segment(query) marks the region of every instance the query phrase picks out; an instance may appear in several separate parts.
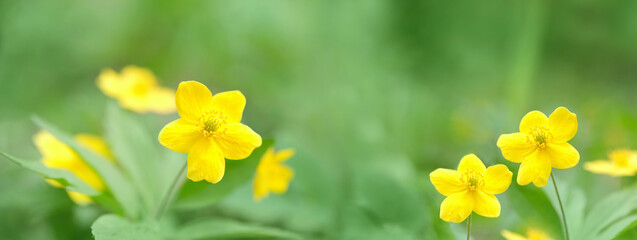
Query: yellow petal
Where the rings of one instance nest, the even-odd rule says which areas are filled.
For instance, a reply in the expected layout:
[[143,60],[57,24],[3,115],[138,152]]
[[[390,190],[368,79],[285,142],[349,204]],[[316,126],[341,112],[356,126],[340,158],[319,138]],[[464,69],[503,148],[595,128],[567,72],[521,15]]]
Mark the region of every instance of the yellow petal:
[[553,240],[547,234],[541,231],[534,229],[528,229],[527,231],[527,235],[529,240]]
[[176,111],[175,98],[175,91],[169,88],[163,88],[159,87],[150,91],[147,96],[148,108],[152,111],[156,113],[163,114],[168,114],[172,113]]
[[63,185],[57,181],[52,179],[45,179],[46,182],[54,187],[60,188],[64,188],[64,185]]
[[511,134],[502,134],[499,138],[497,142],[497,146],[501,149],[504,158],[510,161],[518,163],[521,162],[532,153],[536,148],[534,144],[529,143],[527,135],[523,133],[515,133]]
[[500,204],[495,195],[486,193],[478,190],[473,192],[474,202],[474,207],[473,211],[482,216],[487,217],[494,218],[499,216],[501,208]]
[[467,172],[474,171],[483,174],[485,173],[486,169],[485,165],[482,162],[475,154],[468,154],[463,157],[460,162],[458,168],[458,172],[460,172],[460,174],[469,173]]
[[474,202],[473,195],[470,191],[465,191],[456,193],[449,196],[442,202],[441,207],[440,218],[445,221],[450,222],[459,223],[463,221],[470,215],[472,211],[474,206]]
[[578,125],[576,114],[572,113],[567,109],[563,107],[558,107],[549,117],[548,121],[549,131],[552,133],[554,142],[564,142],[568,141],[574,137],[577,131]]
[[75,136],[75,140],[81,145],[104,157],[108,160],[113,161],[113,157],[105,141],[100,137],[94,135],[86,134],[78,134]]
[[546,185],[549,176],[551,172],[551,163],[545,151],[536,151],[536,152],[523,161],[520,167],[517,178],[517,183],[520,185],[526,185],[532,182],[538,187],[542,187]]
[[67,191],[68,194],[71,200],[77,204],[82,206],[85,205],[89,204],[93,202],[90,196],[80,193],[71,191]]
[[243,159],[249,156],[255,148],[261,146],[262,140],[260,136],[249,127],[241,123],[232,123],[224,126],[225,128],[224,133],[219,135],[215,135],[214,138],[222,150],[226,159],[237,160]]
[[39,131],[34,137],[34,142],[36,146],[43,156],[44,159],[70,159],[77,158],[77,155],[65,144],[60,141],[48,132],[44,131]]
[[155,76],[152,71],[146,68],[143,68],[132,65],[129,65],[122,69],[121,74],[123,80],[126,84],[130,84],[131,90],[137,93],[143,92],[143,91],[153,87],[157,85],[157,81]]
[[226,121],[229,123],[237,123],[241,121],[243,111],[246,104],[246,99],[244,95],[239,91],[228,91],[226,92],[222,92],[214,95],[212,99],[212,103],[214,108],[220,111],[227,117]]
[[528,113],[522,118],[519,128],[520,132],[528,134],[531,134],[533,128],[538,127],[547,127],[548,125],[548,119],[544,113],[537,111],[532,111]]
[[580,156],[577,150],[573,146],[568,143],[554,143],[548,144],[545,150],[549,156],[551,161],[552,168],[563,169],[570,168],[575,166],[579,162]]
[[104,69],[98,77],[97,82],[98,88],[106,95],[110,97],[116,97],[120,96],[123,92],[128,90],[125,89],[125,85],[118,74],[114,70],[110,69]]
[[286,166],[278,165],[275,171],[275,176],[274,174],[273,178],[268,181],[269,188],[270,188],[272,192],[279,194],[285,193],[287,190],[290,182],[294,175],[294,172],[290,167]]
[[276,162],[278,163],[283,162],[287,160],[292,157],[295,153],[296,152],[292,149],[285,149],[277,152],[274,157],[275,161]]
[[253,184],[253,199],[258,202],[268,195],[269,191],[267,187],[267,183],[259,173],[258,172],[255,176]]
[[506,230],[502,230],[501,233],[502,236],[507,240],[526,240],[528,239],[523,236]]
[[74,162],[72,166],[67,169],[73,173],[79,178],[95,189],[102,192],[105,188],[103,180],[101,178],[91,167],[81,160],[78,159],[78,161]]
[[198,181],[205,180],[212,183],[217,183],[223,178],[225,171],[225,160],[219,146],[207,138],[201,138],[191,147],[187,160],[187,177],[191,180],[196,182]]
[[199,139],[204,138],[200,131],[200,128],[182,119],[178,119],[168,124],[160,131],[159,136],[159,141],[163,146],[176,152],[180,152],[184,153],[189,152],[191,148]]
[[459,172],[454,170],[440,168],[430,173],[430,179],[436,190],[445,196],[449,196],[455,193],[461,192],[466,190],[466,186],[460,180],[462,176]]
[[611,161],[601,160],[597,160],[595,161],[591,161],[584,163],[584,168],[592,173],[609,175],[612,176],[634,176],[637,172],[634,168],[623,168],[618,166]]
[[197,122],[204,112],[211,110],[213,105],[212,102],[212,94],[206,86],[196,81],[186,81],[180,83],[177,90],[175,99],[178,112],[181,117],[188,121]]
[[485,176],[485,182],[484,191],[491,194],[499,194],[507,190],[511,182],[512,177],[512,173],[504,164],[498,164],[487,168]]

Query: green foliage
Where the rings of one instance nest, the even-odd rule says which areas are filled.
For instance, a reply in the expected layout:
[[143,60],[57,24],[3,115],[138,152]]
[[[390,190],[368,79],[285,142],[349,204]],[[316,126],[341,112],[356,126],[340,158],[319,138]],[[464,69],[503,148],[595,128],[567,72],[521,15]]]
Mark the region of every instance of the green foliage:
[[133,222],[131,221],[116,215],[108,214],[110,215],[103,215],[94,222],[92,226],[92,233],[96,240],[128,240],[151,239],[163,239],[164,234],[160,232],[161,228],[157,222],[151,220],[147,220],[138,222]]
[[181,226],[179,228],[171,237],[174,239],[192,240],[197,239],[302,239],[301,237],[293,233],[274,228],[242,223],[234,220],[218,218],[208,218],[194,221]]
[[155,220],[131,221],[116,215],[103,215],[94,222],[92,226],[92,232],[96,240],[137,240],[142,239],[165,240],[225,239],[302,239],[298,235],[279,229],[251,224],[242,223],[234,220],[218,218],[210,218],[197,220],[180,226],[174,231],[169,228],[162,228],[161,224]]
[[[613,239],[632,224],[637,222],[637,187],[634,187],[613,193],[596,202],[588,209],[586,209],[586,198],[581,189],[563,181],[559,181],[558,188],[564,204],[569,228],[572,239],[592,240],[601,239]],[[554,187],[544,189],[551,199],[556,210],[559,211],[559,206],[554,191]]]
[[134,186],[135,192],[139,193],[145,213],[151,213],[156,207],[157,203],[161,197],[163,186],[159,185],[160,176],[157,165],[160,151],[158,144],[154,144],[156,137],[149,133],[144,129],[140,119],[111,102],[107,107],[104,125],[105,138],[111,151],[116,158],[117,162],[130,178],[132,186]]

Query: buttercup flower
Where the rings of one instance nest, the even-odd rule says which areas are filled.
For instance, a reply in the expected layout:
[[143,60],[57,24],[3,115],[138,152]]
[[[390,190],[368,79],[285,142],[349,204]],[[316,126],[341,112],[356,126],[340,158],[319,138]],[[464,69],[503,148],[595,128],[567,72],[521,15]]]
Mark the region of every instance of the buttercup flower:
[[[74,174],[80,179],[96,190],[101,192],[106,188],[102,180],[93,169],[89,166],[69,147],[57,139],[51,134],[45,131],[41,131],[34,136],[34,141],[36,146],[43,156],[41,160],[46,167],[66,170]],[[98,137],[85,134],[80,134],[75,137],[77,142],[81,145],[99,154],[112,161],[110,154],[105,142]],[[79,193],[66,190],[70,198],[79,205],[83,205],[93,202],[89,196]],[[48,183],[56,187],[64,187],[55,180],[47,179]]]
[[616,177],[621,176],[634,176],[637,172],[637,153],[633,151],[626,149],[622,149],[618,150],[612,151],[609,155],[610,160],[598,160],[584,163],[584,168],[589,171],[594,173],[601,174],[611,175]]
[[503,192],[507,190],[511,182],[512,174],[504,164],[498,164],[487,168],[477,156],[472,153],[463,157],[460,162],[457,171],[453,170],[438,168],[430,174],[430,179],[437,191],[447,197],[441,204],[440,218],[448,222],[458,223],[463,221],[473,212],[486,217],[494,218],[500,216],[500,204],[495,195]]
[[527,231],[527,236],[525,237],[521,235],[505,230],[501,231],[502,236],[507,240],[553,240],[547,234],[541,231],[534,229],[529,228]]
[[523,117],[519,126],[520,132],[511,134],[504,134],[500,136],[496,144],[500,148],[505,159],[521,164],[517,178],[517,183],[521,185],[526,185],[532,182],[538,187],[542,187],[546,185],[552,168],[563,169],[570,168],[576,165],[579,161],[580,157],[578,151],[571,145],[567,142],[574,137],[577,131],[578,124],[576,115],[563,107],[559,107],[547,118],[542,112],[536,111],[530,112]]
[[285,161],[294,155],[294,151],[291,149],[286,149],[275,153],[274,147],[270,147],[262,157],[259,163],[254,180],[253,194],[255,201],[259,201],[271,192],[279,194],[285,193],[287,191],[289,183],[293,177],[294,173],[291,168],[282,164]]
[[161,114],[166,114],[175,112],[174,98],[176,98],[172,89],[159,86],[155,77],[151,71],[147,69],[134,66],[127,66],[119,74],[111,69],[104,69],[99,76],[97,80],[97,85],[105,95],[116,99],[122,107],[140,113],[153,112]]
[[187,81],[179,84],[176,96],[176,102],[177,110],[181,118],[166,125],[159,134],[159,142],[165,147],[177,152],[188,153],[187,166],[187,177],[193,181],[205,180],[212,183],[218,183],[224,175],[225,169],[225,159],[238,160],[248,157],[256,147],[261,146],[262,140],[260,136],[247,126],[241,123],[242,113],[246,103],[244,95],[238,91],[231,91],[219,93],[213,96],[208,88],[199,82]]

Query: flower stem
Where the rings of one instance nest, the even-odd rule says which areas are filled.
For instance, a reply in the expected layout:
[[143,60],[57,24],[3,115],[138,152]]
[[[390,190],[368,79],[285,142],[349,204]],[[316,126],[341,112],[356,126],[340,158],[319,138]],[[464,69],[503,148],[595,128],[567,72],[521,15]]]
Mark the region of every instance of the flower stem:
[[566,237],[567,240],[570,240],[568,229],[567,222],[562,203],[557,186],[553,173],[551,171],[551,178],[554,186],[561,212],[562,218],[564,224],[564,228]]
[[467,233],[467,240],[470,240],[471,225],[472,213],[469,216],[468,220]]
[[172,183],[172,184],[162,199],[160,204],[155,212],[154,217],[157,220],[159,220],[167,210],[167,209],[175,195],[179,192],[185,181],[185,177],[184,176],[187,168],[187,164],[185,161],[183,166],[176,176]]

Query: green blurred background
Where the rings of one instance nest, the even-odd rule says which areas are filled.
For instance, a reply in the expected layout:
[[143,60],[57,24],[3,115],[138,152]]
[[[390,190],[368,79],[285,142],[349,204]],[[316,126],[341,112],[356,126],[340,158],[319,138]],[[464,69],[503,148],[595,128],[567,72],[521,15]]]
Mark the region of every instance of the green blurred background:
[[[181,80],[195,80],[205,83],[213,92],[240,89],[248,99],[243,121],[266,138],[276,138],[278,148],[295,148],[298,154],[288,162],[297,171],[288,194],[271,196],[261,203],[252,202],[249,183],[218,204],[202,211],[180,213],[179,219],[215,214],[290,230],[311,238],[378,239],[444,239],[463,231],[465,224],[445,224],[437,216],[443,196],[435,191],[428,178],[429,172],[438,167],[455,168],[463,154],[475,153],[488,165],[505,162],[517,176],[518,165],[505,161],[495,143],[500,134],[516,132],[520,118],[531,109],[549,113],[561,105],[578,114],[580,130],[572,143],[580,152],[582,162],[603,158],[615,147],[637,147],[637,80],[637,2],[620,0],[515,1],[505,0],[475,1],[224,1],[93,1],[1,0],[0,11],[0,150],[35,161],[40,157],[30,138],[38,130],[28,118],[35,113],[69,132],[101,134],[103,113],[108,100],[97,88],[94,81],[103,67],[118,70],[130,63],[153,70],[163,85],[175,88]],[[0,239],[90,239],[90,224],[103,211],[94,207],[75,207],[62,190],[50,187],[37,175],[2,159],[0,163]],[[501,229],[521,232],[530,224],[546,230],[557,239],[561,235],[555,212],[538,212],[519,199],[527,192],[540,191],[533,186],[519,187],[514,183],[509,191],[499,196],[503,213],[497,220],[474,216],[474,237],[497,240]],[[589,204],[618,188],[619,180],[585,172],[580,164],[572,169],[555,171],[558,179],[583,188]],[[149,129],[155,132],[177,115],[161,116],[146,114]],[[637,230],[626,230],[621,235],[629,239]]]

